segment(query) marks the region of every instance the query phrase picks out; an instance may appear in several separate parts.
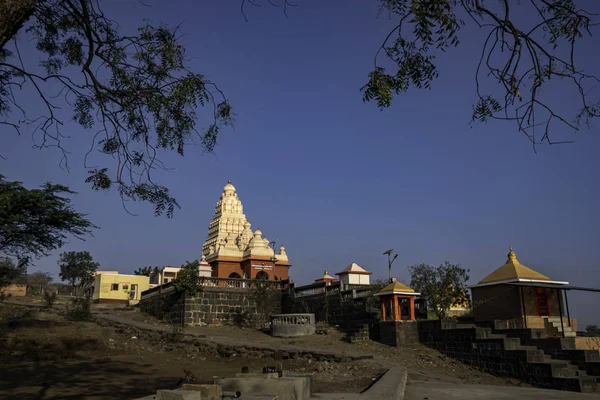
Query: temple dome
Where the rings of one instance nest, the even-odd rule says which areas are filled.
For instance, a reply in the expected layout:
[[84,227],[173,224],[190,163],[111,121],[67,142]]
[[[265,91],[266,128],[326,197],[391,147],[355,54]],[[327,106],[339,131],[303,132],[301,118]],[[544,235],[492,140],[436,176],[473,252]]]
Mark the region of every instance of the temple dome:
[[543,281],[552,282],[551,278],[548,277],[521,264],[518,260],[511,246],[508,254],[508,258],[505,264],[498,268],[478,283],[478,285],[495,283],[519,281]]
[[229,182],[225,185],[223,190],[225,194],[231,194],[236,192],[236,188],[231,184],[231,181],[227,181]]

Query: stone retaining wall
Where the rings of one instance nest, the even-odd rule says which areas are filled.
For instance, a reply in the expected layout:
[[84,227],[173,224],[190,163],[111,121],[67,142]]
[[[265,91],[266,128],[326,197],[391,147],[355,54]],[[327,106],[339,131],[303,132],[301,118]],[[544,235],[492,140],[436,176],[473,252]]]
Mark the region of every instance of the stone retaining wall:
[[316,323],[326,323],[330,325],[339,327],[340,330],[347,332],[355,332],[367,324],[371,333],[371,338],[376,340],[378,335],[378,328],[377,324],[378,318],[377,314],[369,310],[367,297],[357,298],[344,298],[338,293],[323,293],[309,296],[295,297],[291,294],[284,294],[282,302],[282,308],[284,313],[310,313],[314,314]]
[[281,313],[281,289],[270,289],[260,292],[255,289],[212,287],[203,287],[193,296],[173,290],[167,291],[155,296],[140,300],[140,309],[144,312],[171,323],[176,323],[186,325],[210,325],[233,324],[243,326],[259,326],[268,321],[268,316],[273,313]]
[[407,346],[417,344],[419,341],[418,325],[416,321],[380,321],[378,325],[379,327],[379,341],[384,344],[395,347]]

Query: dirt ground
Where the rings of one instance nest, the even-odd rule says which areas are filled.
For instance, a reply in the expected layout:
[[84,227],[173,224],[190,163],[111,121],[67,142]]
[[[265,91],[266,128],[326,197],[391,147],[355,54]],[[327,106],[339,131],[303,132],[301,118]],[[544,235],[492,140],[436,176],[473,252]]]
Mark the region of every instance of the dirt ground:
[[[212,339],[233,343],[253,343],[277,346],[290,345],[316,349],[373,354],[375,359],[356,362],[331,363],[302,359],[275,360],[266,358],[250,358],[243,355],[221,356],[215,352],[203,351],[164,335],[152,338],[132,336],[127,330],[112,326],[103,326],[95,322],[75,322],[66,320],[59,308],[52,310],[30,309],[9,304],[0,304],[0,399],[131,399],[154,393],[157,389],[176,388],[185,380],[209,384],[215,376],[232,376],[244,366],[256,371],[266,366],[282,363],[283,369],[312,374],[314,392],[360,392],[392,365],[405,365],[409,370],[410,379],[502,385],[512,385],[516,383],[481,373],[423,346],[408,348],[392,348],[371,341],[352,344],[342,341],[342,336],[334,329],[325,334],[291,340],[277,339],[258,331],[233,327],[197,327],[188,329]],[[130,311],[110,311],[115,315],[136,321],[157,324],[161,323],[142,313]]]
[[[497,377],[477,370],[446,356],[435,350],[419,344],[414,346],[398,348],[391,347],[374,341],[370,341],[351,343],[345,342],[343,334],[333,329],[329,329],[327,334],[323,334],[287,339],[275,338],[260,331],[249,329],[243,329],[232,326],[206,327],[188,327],[185,331],[204,335],[208,338],[230,343],[253,343],[267,346],[284,344],[314,349],[318,349],[348,353],[371,354],[375,357],[372,361],[361,361],[361,364],[373,364],[388,368],[394,365],[399,365],[407,367],[410,379],[429,380],[455,382],[474,384],[505,385],[528,386],[515,380]],[[143,313],[128,311],[115,311],[110,314],[118,315],[131,320],[156,325],[164,325],[163,322]]]

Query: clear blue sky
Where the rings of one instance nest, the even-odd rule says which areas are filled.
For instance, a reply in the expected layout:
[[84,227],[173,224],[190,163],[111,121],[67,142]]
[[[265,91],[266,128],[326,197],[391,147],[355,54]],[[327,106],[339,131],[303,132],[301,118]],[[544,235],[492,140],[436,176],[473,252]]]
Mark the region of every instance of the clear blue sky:
[[[267,237],[285,245],[292,263],[291,278],[300,283],[312,282],[326,269],[337,273],[353,260],[379,277],[387,276],[386,258],[381,253],[392,246],[400,252],[393,274],[408,282],[407,266],[423,262],[435,265],[447,260],[471,269],[472,284],[505,262],[511,244],[521,262],[553,278],[585,286],[600,287],[600,226],[598,174],[600,170],[598,124],[575,135],[576,144],[539,147],[537,155],[512,123],[498,122],[468,127],[475,94],[473,76],[482,34],[475,30],[464,30],[462,47],[437,59],[441,74],[431,91],[412,91],[397,98],[391,108],[381,111],[373,104],[363,104],[359,90],[373,65],[373,54],[393,24],[385,18],[377,19],[377,1],[332,2],[305,0],[285,18],[278,8],[248,6],[249,23],[240,14],[238,1],[146,1],[148,8],[135,1],[105,1],[105,13],[115,17],[125,29],[132,29],[145,18],[182,26],[192,68],[206,75],[225,91],[237,114],[236,127],[224,133],[215,155],[204,155],[200,148],[189,148],[184,158],[172,155],[162,157],[173,170],[158,177],[169,186],[182,206],[173,219],[155,218],[149,206],[134,206],[137,217],[127,215],[116,192],[96,193],[84,182],[83,153],[90,145],[91,135],[74,124],[68,125],[71,173],[59,169],[60,155],[55,150],[33,151],[29,134],[18,137],[3,127],[1,171],[9,180],[21,180],[30,188],[48,180],[67,185],[79,192],[73,204],[103,228],[85,242],[73,241],[62,250],[89,250],[103,268],[128,273],[145,265],[176,265],[199,257],[215,205],[228,179],[235,185],[253,228],[260,228]],[[570,307],[585,323],[600,322],[592,304],[599,302],[599,295],[573,294]],[[38,261],[34,268],[58,274],[57,254]],[[554,90],[552,103],[559,107],[572,107],[574,96]],[[584,63],[597,70],[600,57],[588,41]],[[556,139],[572,138],[571,133],[558,130]]]

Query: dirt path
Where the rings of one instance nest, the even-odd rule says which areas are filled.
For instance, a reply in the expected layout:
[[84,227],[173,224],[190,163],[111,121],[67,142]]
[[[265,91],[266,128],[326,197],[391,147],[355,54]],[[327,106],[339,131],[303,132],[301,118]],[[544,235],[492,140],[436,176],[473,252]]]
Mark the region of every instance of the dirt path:
[[[37,307],[21,308],[30,313],[10,328],[0,344],[0,399],[123,399],[140,397],[154,392],[159,389],[176,387],[186,375],[198,382],[212,382],[213,376],[230,376],[240,371],[242,366],[248,366],[252,370],[258,370],[264,366],[281,363],[284,369],[312,374],[314,390],[318,392],[360,392],[390,366],[399,365],[407,367],[410,379],[417,381],[499,385],[512,385],[516,382],[482,373],[442,355],[436,351],[420,345],[408,348],[393,348],[374,342],[346,343],[339,332],[332,330],[327,334],[291,339],[278,339],[256,330],[233,327],[200,327],[186,328],[184,340],[172,340],[172,327],[140,312],[117,310],[95,310],[96,322],[67,322],[59,310],[47,310]],[[294,353],[309,351],[317,356],[311,359],[293,357]],[[319,361],[318,354],[336,357],[344,362]],[[366,356],[371,355],[373,359],[352,361]]]
[[[474,369],[442,354],[437,351],[419,344],[409,347],[395,348],[372,341],[349,343],[343,340],[343,334],[332,329],[327,335],[316,335],[287,339],[276,338],[257,330],[240,328],[231,326],[208,327],[185,327],[185,333],[202,337],[208,341],[235,346],[251,346],[285,350],[306,350],[319,351],[359,358],[368,357],[373,359],[362,361],[362,364],[372,365],[383,368],[399,365],[406,367],[409,373],[409,378],[424,380],[459,383],[522,386],[527,386],[515,380],[497,377]],[[143,324],[144,328],[161,330],[170,329],[164,323],[150,316],[139,312],[125,311],[114,311],[109,314],[97,315],[101,318],[107,318],[127,324]]]
[[[93,322],[69,322],[55,311],[28,309],[18,315],[12,309],[10,318],[0,318],[0,395],[0,399],[122,399],[141,397],[161,389],[178,387],[186,376],[191,381],[208,383],[213,381],[214,376],[232,376],[246,366],[256,372],[263,367],[281,363],[284,369],[314,374],[314,389],[321,392],[358,392],[367,387],[384,370],[379,366],[356,363],[332,363],[303,359],[277,360],[240,353],[221,355],[213,348],[205,348],[181,341],[174,341],[169,338],[168,331],[164,329],[152,334],[132,334],[125,324],[121,327],[103,326]],[[0,305],[1,312],[6,306]]]

